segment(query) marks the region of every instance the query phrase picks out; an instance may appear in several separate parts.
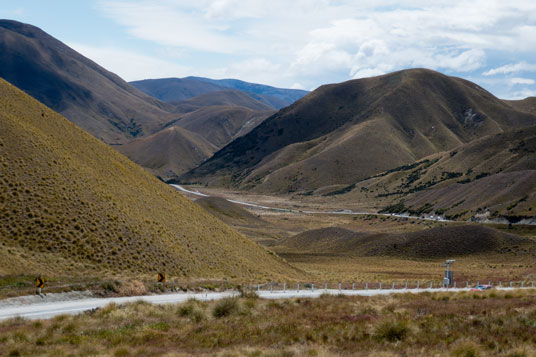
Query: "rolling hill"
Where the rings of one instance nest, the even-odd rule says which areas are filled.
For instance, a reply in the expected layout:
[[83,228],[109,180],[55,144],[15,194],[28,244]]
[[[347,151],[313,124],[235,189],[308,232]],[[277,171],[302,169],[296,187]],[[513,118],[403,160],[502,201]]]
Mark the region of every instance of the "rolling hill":
[[210,157],[217,150],[216,146],[212,144],[200,135],[178,126],[172,126],[147,137],[136,139],[116,148],[116,149],[153,174],[164,179],[177,176],[193,168]]
[[536,114],[536,97],[531,97],[521,100],[512,100],[504,101],[508,104],[514,108],[518,110],[523,111],[534,114]]
[[204,94],[176,104],[177,119],[168,123],[166,128],[146,137],[135,139],[122,146],[117,146],[118,150],[137,163],[146,168],[152,173],[164,179],[172,179],[194,168],[210,157],[215,152],[236,138],[246,134],[274,112],[270,107],[258,101],[239,91],[227,90]]
[[402,234],[370,233],[356,232],[342,228],[332,227],[303,232],[295,236],[284,239],[279,242],[279,250],[283,247],[285,251],[295,251],[304,254],[322,254],[360,256],[385,256],[422,259],[449,258],[482,254],[512,254],[536,254],[536,244],[533,240],[515,235],[502,232],[494,229],[476,225],[467,225],[463,226],[440,227]]
[[80,127],[105,142],[111,144],[119,144],[140,136],[151,134],[162,128],[165,124],[177,116],[171,113],[174,108],[141,92],[117,76],[96,64],[38,28],[30,25],[8,20],[0,20],[0,76],[6,80],[61,114]]
[[0,274],[95,275],[130,276],[164,271],[171,275],[179,276],[242,279],[292,275],[295,271],[282,260],[236,232],[114,150],[77,127],[61,116],[5,81],[0,80],[0,246]]
[[535,216],[536,208],[536,125],[528,128],[491,135],[458,147],[452,150],[433,155],[411,164],[395,168],[347,186],[338,187],[323,195],[345,202],[374,200],[381,205],[387,206],[385,212],[400,213],[441,215],[449,219],[473,219],[485,221],[490,219],[506,223],[517,222]]
[[200,77],[188,77],[184,78],[175,78],[149,79],[129,82],[134,86],[145,93],[163,101],[170,102],[176,102],[186,100],[200,95],[218,91],[231,90],[237,90],[267,105],[272,109],[279,109],[289,105],[306,95],[309,92],[302,90],[277,88],[265,85],[246,82],[234,79],[228,79],[216,80]]
[[536,115],[516,110],[477,85],[468,81],[423,69],[412,69],[376,77],[354,80],[343,83],[323,86],[267,119],[248,134],[233,141],[200,166],[179,178],[182,183],[200,183],[219,186],[228,186],[261,192],[305,192],[332,185],[349,185],[390,169],[410,164],[430,155],[446,151],[486,136],[536,124]]

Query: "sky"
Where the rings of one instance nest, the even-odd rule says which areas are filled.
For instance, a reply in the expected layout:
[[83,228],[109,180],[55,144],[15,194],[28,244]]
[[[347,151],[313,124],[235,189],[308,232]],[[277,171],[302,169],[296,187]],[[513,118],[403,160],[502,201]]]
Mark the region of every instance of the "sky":
[[416,0],[397,1],[385,0],[114,0],[1,0],[0,5],[0,18],[16,20],[37,26],[89,58],[128,81],[152,78],[200,76],[218,79],[233,78],[280,87],[312,90],[323,84],[379,75],[403,69],[424,67],[473,81],[503,99],[518,99],[536,95],[536,0],[474,0],[470,1]]

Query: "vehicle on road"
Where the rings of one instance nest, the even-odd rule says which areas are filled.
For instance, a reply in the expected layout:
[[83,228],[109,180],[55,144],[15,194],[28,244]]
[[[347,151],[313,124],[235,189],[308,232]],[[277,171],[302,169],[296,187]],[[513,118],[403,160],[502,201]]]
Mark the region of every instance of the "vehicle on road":
[[482,291],[490,289],[492,289],[492,285],[482,284],[480,285],[476,285],[475,287],[471,288],[471,291]]

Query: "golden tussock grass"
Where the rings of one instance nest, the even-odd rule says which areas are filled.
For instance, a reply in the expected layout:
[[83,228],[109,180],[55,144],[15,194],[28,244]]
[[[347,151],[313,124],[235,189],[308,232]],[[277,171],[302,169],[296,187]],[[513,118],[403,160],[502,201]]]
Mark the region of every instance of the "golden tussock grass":
[[0,350],[9,355],[65,355],[180,356],[193,354],[267,356],[319,356],[342,355],[375,356],[533,356],[536,351],[536,290],[519,290],[510,292],[483,292],[402,294],[389,296],[366,297],[322,296],[317,299],[263,300],[252,297],[232,298],[211,302],[189,301],[180,305],[152,305],[141,302],[124,305],[113,305],[77,316],[59,316],[50,320],[34,321],[14,319],[0,323]]
[[164,271],[171,275],[183,277],[239,278],[255,278],[292,275],[296,272],[282,260],[234,231],[129,160],[24,93],[6,82],[0,81],[0,249],[0,274],[43,274],[54,275],[69,274],[83,276],[87,274],[133,276]]

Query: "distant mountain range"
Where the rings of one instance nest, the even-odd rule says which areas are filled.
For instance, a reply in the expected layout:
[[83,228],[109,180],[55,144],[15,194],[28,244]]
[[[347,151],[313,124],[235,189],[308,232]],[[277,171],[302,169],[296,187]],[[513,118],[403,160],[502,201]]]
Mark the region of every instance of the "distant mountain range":
[[[307,93],[303,91],[281,89],[234,80],[217,81],[204,78],[171,79],[171,87],[166,87],[167,80],[139,81],[156,90],[152,95],[171,101],[167,103],[143,93],[130,84],[86,58],[38,28],[30,25],[8,20],[0,20],[0,76],[64,116],[105,143],[111,144],[156,175],[166,178],[174,177],[196,166],[208,158],[217,150],[237,137],[246,133],[275,111],[274,106],[278,108]],[[157,94],[167,92],[172,96]]]
[[151,79],[129,82],[134,86],[143,92],[165,102],[176,102],[185,100],[203,94],[231,89],[238,90],[247,94],[251,97],[269,106],[273,109],[280,109],[291,104],[306,95],[309,92],[302,90],[277,88],[260,84],[250,83],[234,79],[227,79],[217,80],[199,77],[188,77],[184,78],[175,78]]
[[36,27],[9,20],[0,20],[0,76],[64,116],[91,134],[109,144],[122,144],[134,138],[153,133],[162,128],[164,124],[176,117],[172,112],[173,107],[141,92],[117,76],[84,57],[61,42]]
[[120,275],[124,277],[140,275],[147,277],[162,271],[171,276],[260,279],[296,275],[295,270],[282,260],[233,230],[114,150],[77,127],[61,116],[0,78],[0,183],[0,275],[11,274],[61,276],[97,276]]
[[195,77],[142,80],[129,84],[35,27],[9,20],[0,20],[0,76],[60,113],[77,125],[120,151],[155,175],[171,182],[196,183],[269,193],[296,194],[345,200],[365,200],[377,208],[412,213],[440,213],[459,219],[482,217],[520,219],[533,216],[536,209],[533,129],[536,125],[536,97],[512,102],[499,99],[474,83],[425,69],[406,70],[385,75],[323,86],[312,92],[278,88],[229,79],[217,80]]

